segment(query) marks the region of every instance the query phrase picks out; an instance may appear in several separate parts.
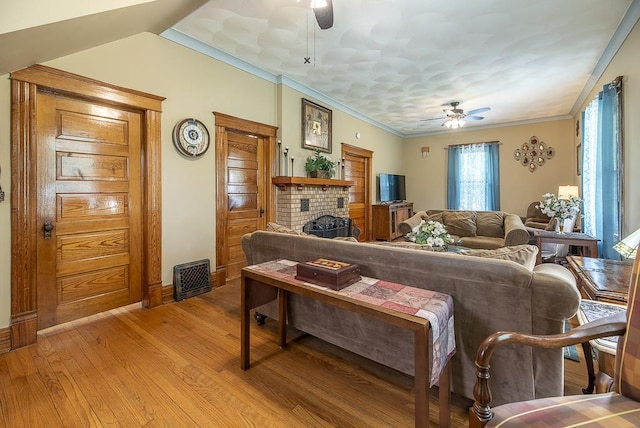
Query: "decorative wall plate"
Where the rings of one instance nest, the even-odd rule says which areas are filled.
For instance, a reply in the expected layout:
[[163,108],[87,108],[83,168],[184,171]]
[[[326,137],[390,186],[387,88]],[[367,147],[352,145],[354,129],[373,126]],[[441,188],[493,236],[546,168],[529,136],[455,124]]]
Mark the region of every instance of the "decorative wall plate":
[[526,167],[532,173],[536,171],[538,167],[542,167],[546,162],[548,160],[554,157],[555,153],[555,148],[548,146],[543,142],[539,140],[536,136],[532,136],[529,140],[523,143],[520,148],[516,148],[513,154],[514,159],[519,162],[522,166]]
[[210,143],[209,133],[205,125],[200,121],[196,119],[184,119],[175,126],[173,132],[173,141],[178,152],[187,157],[198,157],[202,155],[208,150]]

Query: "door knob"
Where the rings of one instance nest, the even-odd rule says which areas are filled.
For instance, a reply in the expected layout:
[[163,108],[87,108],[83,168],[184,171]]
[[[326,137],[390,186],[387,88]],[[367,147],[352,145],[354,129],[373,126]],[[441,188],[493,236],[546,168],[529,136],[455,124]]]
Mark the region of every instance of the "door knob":
[[44,233],[43,232],[44,239],[50,239],[51,237],[51,233],[54,228],[53,224],[50,222],[45,222],[43,227]]

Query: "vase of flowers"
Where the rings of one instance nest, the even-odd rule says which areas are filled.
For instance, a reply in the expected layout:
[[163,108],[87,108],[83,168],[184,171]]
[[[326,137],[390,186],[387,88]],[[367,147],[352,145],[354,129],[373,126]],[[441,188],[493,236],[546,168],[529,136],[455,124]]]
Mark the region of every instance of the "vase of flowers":
[[567,198],[560,198],[550,193],[543,194],[543,199],[537,207],[550,218],[555,218],[559,226],[560,233],[564,233],[563,226],[564,228],[564,221],[577,215],[580,210],[581,199],[575,196],[570,196]]
[[434,221],[426,221],[422,220],[420,224],[415,227],[411,232],[406,235],[407,239],[418,244],[429,245],[435,249],[445,250],[447,246],[453,242],[452,237],[447,232],[446,228],[440,222]]

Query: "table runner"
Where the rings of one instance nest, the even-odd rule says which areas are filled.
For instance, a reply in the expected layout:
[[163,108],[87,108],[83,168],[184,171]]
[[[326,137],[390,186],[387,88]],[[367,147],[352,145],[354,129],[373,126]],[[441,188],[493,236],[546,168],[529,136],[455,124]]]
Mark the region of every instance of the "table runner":
[[280,259],[246,267],[249,269],[266,273],[275,276],[348,297],[371,304],[429,320],[432,332],[433,342],[431,346],[432,354],[432,366],[430,380],[430,386],[434,386],[437,382],[443,369],[449,360],[456,352],[453,311],[453,300],[451,296],[446,294],[362,276],[361,280],[340,290],[336,290],[295,279],[297,262],[284,259]]

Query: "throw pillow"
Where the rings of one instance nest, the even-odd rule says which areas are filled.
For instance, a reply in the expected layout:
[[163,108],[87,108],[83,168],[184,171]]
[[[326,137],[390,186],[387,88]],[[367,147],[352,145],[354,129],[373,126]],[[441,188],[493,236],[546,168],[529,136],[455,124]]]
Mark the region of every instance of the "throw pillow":
[[444,224],[449,234],[464,237],[473,237],[477,235],[476,216],[476,212],[472,211],[447,211],[442,213]]
[[407,242],[402,241],[398,242],[372,242],[372,244],[394,247],[399,248],[404,248],[420,250],[433,251],[433,247],[429,245],[425,244],[420,244],[412,242]]
[[493,250],[489,250],[471,249],[464,253],[459,253],[467,256],[471,256],[505,260],[513,261],[520,264],[530,270],[534,268],[538,251],[537,247],[533,245],[524,244],[510,247],[505,247]]
[[331,239],[336,240],[345,241],[354,242],[358,242],[358,241],[355,237],[349,236],[351,237],[335,237]]
[[276,223],[270,222],[268,222],[266,226],[266,230],[269,231],[273,232],[289,234],[298,235],[306,235],[305,233],[296,231],[285,226],[280,225]]
[[495,211],[493,212],[478,212],[476,221],[477,231],[477,235],[491,237],[504,237],[504,213],[500,211]]
[[441,212],[437,212],[439,213],[432,214],[430,215],[425,213],[425,214],[421,216],[423,221],[436,221],[442,224],[444,224],[443,217],[443,213]]

